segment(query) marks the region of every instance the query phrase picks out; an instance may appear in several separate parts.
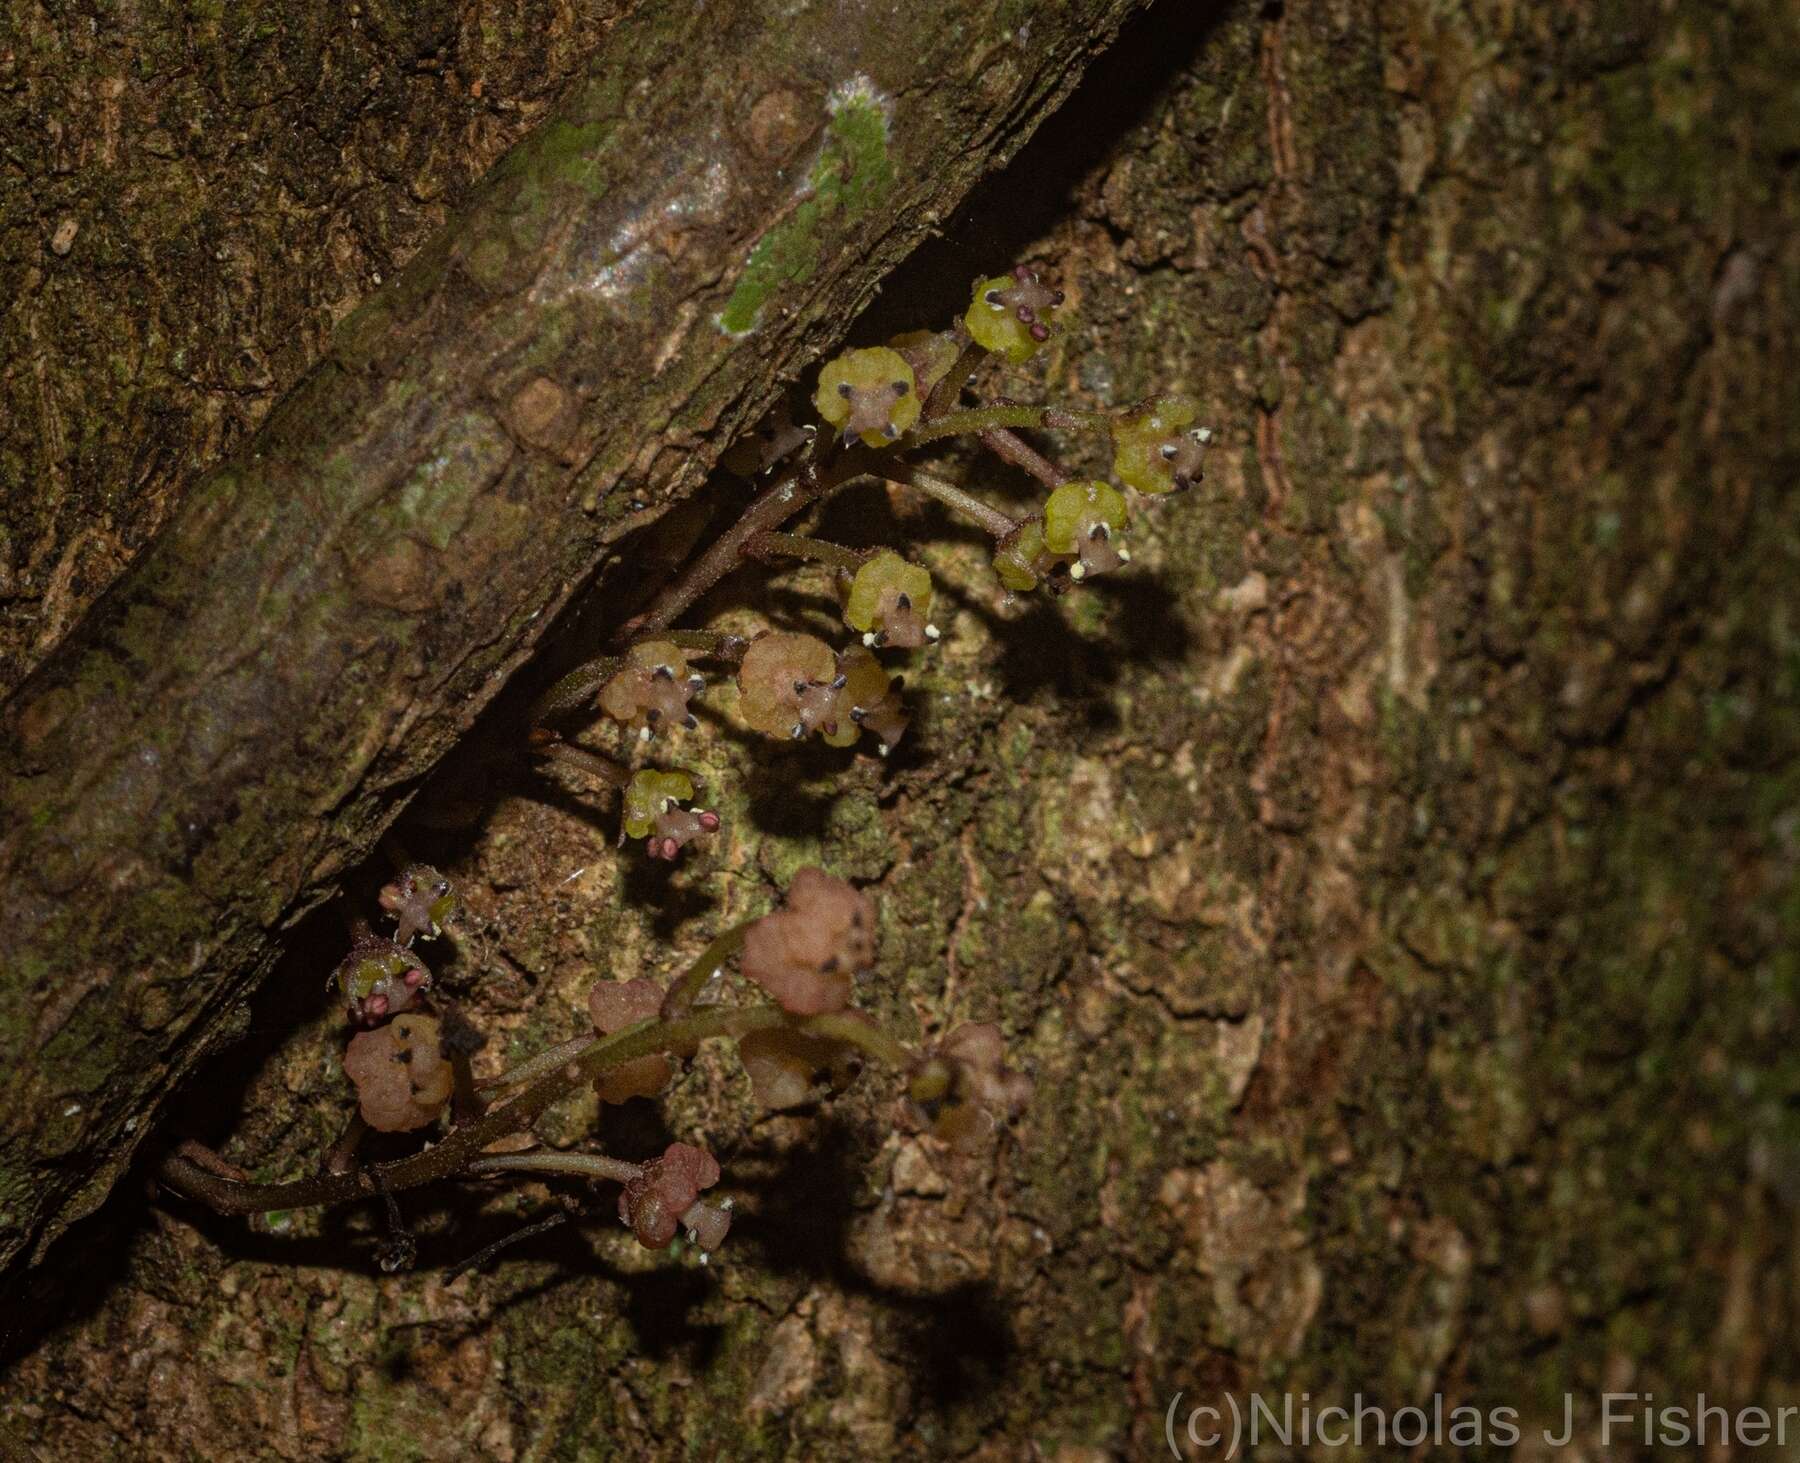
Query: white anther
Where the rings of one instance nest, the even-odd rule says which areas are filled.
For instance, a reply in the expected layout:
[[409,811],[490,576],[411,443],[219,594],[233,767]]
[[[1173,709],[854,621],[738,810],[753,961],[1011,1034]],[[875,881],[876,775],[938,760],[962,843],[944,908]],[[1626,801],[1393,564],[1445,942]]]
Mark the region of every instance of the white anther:
[[925,627],[924,631],[926,638],[934,642],[941,638],[941,630],[934,624],[928,623]]
[[874,648],[877,643],[877,635],[873,632],[865,632],[862,637],[862,643],[865,647]]
[[1071,579],[1079,581],[1085,578],[1087,573],[1087,566],[1083,563],[1078,561],[1071,566],[1069,571]]

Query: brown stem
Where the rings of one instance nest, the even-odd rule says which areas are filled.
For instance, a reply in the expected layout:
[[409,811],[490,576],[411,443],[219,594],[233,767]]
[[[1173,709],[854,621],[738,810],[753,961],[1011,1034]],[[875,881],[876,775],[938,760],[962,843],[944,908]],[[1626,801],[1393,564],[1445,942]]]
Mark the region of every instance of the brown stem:
[[1038,452],[1010,429],[996,426],[982,431],[977,436],[983,445],[1009,463],[1031,474],[1052,491],[1068,480],[1069,474]]
[[441,1142],[406,1158],[341,1175],[323,1175],[277,1184],[238,1182],[213,1174],[177,1150],[165,1158],[158,1173],[163,1181],[225,1215],[339,1204],[387,1191],[397,1192],[464,1173],[493,1143],[529,1128],[546,1109],[613,1068],[641,1057],[686,1049],[703,1040],[722,1036],[741,1037],[754,1031],[786,1026],[811,1035],[819,1018],[795,1018],[773,1004],[706,1011],[677,1021],[648,1023],[600,1040],[508,1101],[491,1108],[481,1118],[452,1128]]
[[930,424],[951,411],[959,400],[961,392],[987,353],[984,348],[966,336],[966,328],[959,318],[955,328],[958,334],[964,336],[962,349],[948,371],[935,385],[921,412],[921,424]]
[[369,1130],[359,1110],[352,1114],[340,1136],[328,1152],[323,1167],[325,1173],[335,1175],[351,1173],[355,1167],[355,1157]]
[[740,562],[750,541],[759,534],[771,532],[851,478],[870,472],[882,455],[866,448],[854,448],[827,460],[830,444],[816,437],[798,462],[752,501],[740,518],[659,593],[649,608],[627,623],[618,637],[622,644],[667,627]]
[[586,772],[612,787],[623,790],[630,783],[632,774],[624,767],[610,759],[564,741],[544,728],[534,728],[530,737],[530,748],[534,754]]

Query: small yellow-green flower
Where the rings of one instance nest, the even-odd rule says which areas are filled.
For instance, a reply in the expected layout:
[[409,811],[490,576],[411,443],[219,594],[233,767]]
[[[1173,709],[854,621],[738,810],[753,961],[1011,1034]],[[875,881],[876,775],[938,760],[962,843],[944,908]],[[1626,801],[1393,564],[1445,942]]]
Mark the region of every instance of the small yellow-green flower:
[[886,346],[854,350],[830,360],[822,369],[813,402],[821,417],[846,436],[857,434],[868,447],[888,446],[917,421],[921,409],[914,369],[900,353]]
[[722,823],[717,813],[709,810],[683,808],[681,804],[692,801],[695,789],[691,778],[683,773],[646,769],[635,774],[624,793],[623,830],[627,838],[646,838],[649,857],[673,862],[687,843],[700,835],[716,832]]
[[694,784],[689,776],[680,772],[663,772],[646,768],[635,774],[624,793],[624,831],[629,838],[646,838],[656,825],[657,818],[675,804],[690,801],[694,795]]
[[1193,426],[1198,414],[1197,404],[1186,395],[1173,394],[1155,398],[1121,417],[1112,427],[1115,454],[1113,472],[1123,482],[1145,494],[1161,494],[1187,488],[1200,478],[1203,452],[1212,439],[1211,429]]
[[1077,481],[1061,484],[1047,499],[1044,514],[1044,544],[1053,554],[1077,556],[1069,572],[1076,580],[1107,571],[1130,559],[1129,552],[1115,545],[1114,538],[1127,522],[1126,500],[1118,490],[1104,481]]
[[1028,359],[1049,339],[1057,310],[1063,302],[1063,293],[1043,285],[1034,272],[1021,265],[1010,274],[979,280],[974,287],[972,300],[963,320],[976,343],[1016,364]]
[[933,588],[927,571],[890,551],[882,551],[865,563],[854,576],[844,608],[845,622],[861,633],[866,647],[889,646],[908,649],[938,638],[937,628],[928,621]]

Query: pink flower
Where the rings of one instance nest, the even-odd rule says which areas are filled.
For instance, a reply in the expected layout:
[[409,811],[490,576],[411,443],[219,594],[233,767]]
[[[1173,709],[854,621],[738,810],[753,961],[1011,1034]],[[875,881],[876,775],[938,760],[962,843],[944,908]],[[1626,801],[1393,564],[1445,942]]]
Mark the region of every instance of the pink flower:
[[384,1132],[410,1131],[432,1123],[449,1101],[453,1086],[452,1067],[442,1056],[440,1023],[432,1017],[404,1014],[374,1029],[353,1036],[343,1056],[344,1069],[357,1090],[361,1117],[372,1129]]
[[[716,1184],[721,1174],[718,1164],[708,1153],[689,1144],[672,1142],[661,1157],[643,1165],[640,1174],[626,1183],[619,1199],[619,1215],[646,1248],[664,1249],[684,1223],[695,1233],[696,1243],[706,1250],[716,1246],[729,1226],[729,1213],[698,1202],[700,1191]],[[713,1218],[723,1214],[722,1224]]]
[[786,1011],[803,1016],[843,1011],[850,1001],[854,974],[873,964],[876,920],[873,900],[843,881],[810,867],[800,870],[790,886],[784,908],[755,922],[746,937],[740,965],[745,976],[764,988]]
[[[589,991],[588,1009],[596,1029],[603,1035],[611,1035],[659,1015],[665,993],[657,983],[644,977],[625,982],[601,981]],[[626,1062],[601,1074],[596,1080],[596,1090],[604,1103],[620,1104],[637,1097],[650,1097],[662,1092],[673,1074],[673,1067],[667,1055],[652,1054]]]
[[914,1108],[936,1136],[961,1153],[974,1151],[1001,1123],[1017,1115],[1028,1104],[1034,1087],[1030,1079],[1003,1066],[1004,1049],[999,1025],[989,1023],[965,1023],[954,1030],[913,1070],[908,1094]]

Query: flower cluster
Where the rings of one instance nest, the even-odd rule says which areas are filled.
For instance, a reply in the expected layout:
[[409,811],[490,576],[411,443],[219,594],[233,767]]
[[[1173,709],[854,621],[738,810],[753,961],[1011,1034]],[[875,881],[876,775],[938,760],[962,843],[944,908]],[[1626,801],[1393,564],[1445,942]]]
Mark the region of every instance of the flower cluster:
[[[738,518],[665,579],[605,654],[574,669],[538,696],[525,735],[530,753],[602,784],[620,799],[622,835],[665,863],[722,826],[718,812],[696,804],[697,777],[682,768],[642,766],[650,744],[680,745],[708,710],[775,738],[891,753],[910,725],[897,655],[928,654],[941,640],[942,596],[911,545],[855,547],[788,530],[836,492],[864,480],[936,503],[985,534],[998,584],[1009,594],[1064,592],[1132,561],[1123,539],[1134,510],[1198,483],[1211,435],[1192,397],[1170,392],[1113,412],[972,400],[990,357],[1017,367],[1056,341],[1067,307],[1066,295],[1024,265],[974,282],[967,306],[947,330],[908,332],[824,362],[812,392],[813,424],[782,417],[731,457],[759,490]],[[960,1153],[987,1145],[1029,1102],[1031,1080],[1007,1066],[998,1025],[963,1023],[925,1050],[911,1050],[855,1004],[876,965],[877,909],[871,895],[813,867],[798,871],[779,909],[721,934],[690,969],[670,982],[608,974],[587,993],[587,1030],[506,1072],[477,1083],[470,1067],[483,1042],[411,947],[455,927],[457,893],[433,867],[411,863],[379,893],[380,907],[395,921],[391,938],[360,927],[334,977],[353,1029],[342,1058],[358,1110],[320,1177],[274,1188],[298,1204],[367,1197],[370,1175],[351,1172],[364,1131],[423,1132],[449,1116],[452,1132],[411,1158],[375,1167],[377,1182],[528,1175],[622,1184],[617,1213],[645,1247],[664,1249],[682,1232],[703,1252],[718,1246],[732,1223],[730,1204],[701,1198],[722,1179],[715,1157],[680,1140],[641,1165],[596,1152],[541,1150],[531,1126],[551,1104],[592,1090],[606,1106],[663,1095],[705,1039],[732,1040],[756,1101],[770,1111],[803,1108],[848,1086],[870,1064],[903,1074],[905,1120]],[[736,567],[786,559],[825,577],[842,629],[765,622],[745,635],[679,623]],[[1039,484],[1036,504],[1013,512],[938,474],[939,447],[956,438]],[[1059,466],[1036,433],[1089,433],[1111,456],[1111,479]],[[599,712],[605,753],[565,738],[551,718]],[[173,1170],[190,1193],[215,1193],[241,1213],[247,1199],[190,1165]],[[747,1003],[731,1004],[718,977],[735,955]],[[393,1255],[411,1252],[388,1194]]]
[[[770,1111],[803,1108],[849,1087],[873,1064],[904,1079],[902,1118],[963,1153],[977,1151],[1022,1111],[1032,1089],[1028,1079],[1006,1068],[1000,1030],[992,1024],[962,1025],[931,1049],[913,1051],[852,1004],[877,961],[878,910],[871,894],[810,866],[797,871],[779,908],[719,934],[685,971],[666,983],[643,976],[601,979],[587,993],[587,1013],[593,1029],[478,1083],[470,1063],[487,1045],[460,1010],[422,983],[406,984],[407,960],[381,975],[408,993],[409,1010],[375,1012],[366,993],[341,1060],[356,1099],[355,1115],[316,1176],[262,1186],[191,1142],[163,1165],[163,1179],[229,1213],[354,1201],[378,1193],[386,1207],[387,1235],[375,1254],[383,1270],[408,1269],[418,1254],[418,1240],[405,1226],[393,1190],[435,1180],[521,1177],[618,1183],[617,1214],[644,1248],[666,1250],[682,1233],[703,1264],[733,1227],[733,1202],[703,1197],[723,1179],[719,1159],[699,1145],[677,1139],[649,1161],[633,1162],[598,1152],[544,1147],[531,1130],[546,1109],[592,1086],[605,1105],[658,1096],[708,1037],[732,1040],[757,1104]],[[428,866],[410,865],[380,899],[404,930],[422,935],[420,899],[453,900],[456,892]],[[423,1133],[449,1116],[451,1130],[411,1155],[359,1169],[356,1154],[367,1133]],[[350,973],[408,949],[362,930],[357,937]],[[732,1002],[720,978],[735,954],[749,1001]],[[560,1211],[513,1236],[535,1234],[567,1215]]]
[[[873,750],[887,756],[909,727],[902,680],[878,654],[917,651],[940,642],[931,574],[907,553],[889,547],[853,548],[779,527],[840,488],[865,479],[934,499],[990,534],[995,577],[1010,596],[1043,588],[1058,594],[1132,561],[1123,540],[1133,496],[1169,494],[1197,483],[1211,430],[1198,425],[1199,405],[1187,394],[1167,393],[1115,412],[963,403],[986,357],[1019,366],[1047,347],[1062,328],[1067,296],[1024,263],[1008,273],[975,279],[966,308],[947,330],[908,330],[881,344],[850,348],[821,365],[810,400],[816,424],[796,424],[788,403],[726,455],[733,470],[754,478],[776,474],[734,525],[694,556],[609,655],[566,677],[538,702],[543,715],[593,705],[642,744],[673,728],[698,726],[691,704],[707,685],[690,661],[711,658],[735,667],[738,720],[765,735],[850,748],[870,734]],[[747,638],[705,629],[677,629],[677,621],[738,562],[788,557],[826,569],[855,643],[839,648],[809,631],[772,625]],[[651,858],[673,861],[693,838],[718,827],[716,814],[682,807],[692,796],[692,778],[676,769],[632,769],[562,742],[539,725],[532,733],[534,751],[589,770],[623,793],[625,836],[642,839]],[[938,476],[916,459],[934,443],[959,436],[1039,480],[1045,495],[1035,510],[1017,516]],[[1066,472],[1019,432],[1034,429],[1095,433],[1109,444],[1116,482]]]

